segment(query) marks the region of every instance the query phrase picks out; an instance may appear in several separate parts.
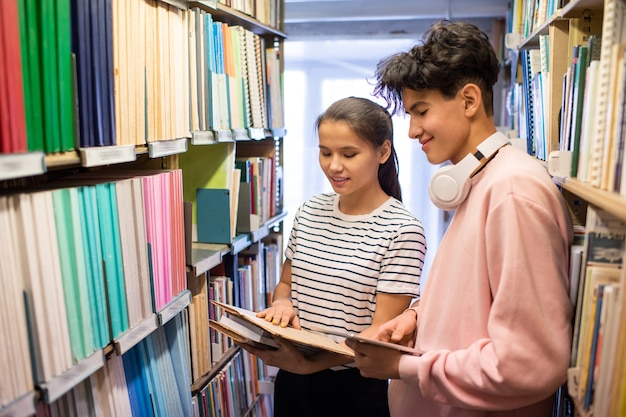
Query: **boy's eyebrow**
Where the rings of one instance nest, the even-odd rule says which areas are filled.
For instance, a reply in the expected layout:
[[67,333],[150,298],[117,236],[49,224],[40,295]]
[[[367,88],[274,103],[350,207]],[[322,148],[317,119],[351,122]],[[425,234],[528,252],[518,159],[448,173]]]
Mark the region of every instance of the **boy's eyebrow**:
[[414,103],[407,109],[405,109],[405,110],[407,114],[414,110],[417,106],[425,104],[424,102],[418,101]]

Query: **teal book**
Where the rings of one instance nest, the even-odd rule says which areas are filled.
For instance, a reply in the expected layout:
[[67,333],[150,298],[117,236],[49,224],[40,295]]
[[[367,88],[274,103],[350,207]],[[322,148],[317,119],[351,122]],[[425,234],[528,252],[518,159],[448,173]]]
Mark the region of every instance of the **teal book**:
[[[117,195],[117,190],[115,184],[114,182],[108,183],[108,188],[110,200],[110,209],[112,233],[114,241],[113,240],[114,245],[113,249],[117,274],[117,287],[118,305],[120,312],[120,316],[123,331],[129,328],[125,282],[125,278],[123,266],[123,255],[122,250]],[[128,277],[132,279],[134,277]]]
[[97,197],[97,215],[99,219],[99,230],[101,242],[102,259],[104,260],[104,268],[108,306],[112,334],[112,338],[115,339],[128,328],[128,320],[125,296],[123,267],[121,257],[119,224],[117,217],[117,202],[115,198],[115,188],[114,183],[108,182],[95,185]]
[[234,233],[230,229],[231,222],[230,218],[231,214],[230,203],[230,190],[226,189],[198,188],[196,193],[197,209],[197,236],[199,242],[208,243],[215,243],[230,244]]
[[82,207],[81,223],[85,236],[83,248],[87,255],[88,264],[87,273],[89,284],[89,297],[91,301],[93,315],[92,316],[92,325],[94,332],[94,345],[96,349],[100,349],[107,345],[111,340],[108,316],[109,316],[106,298],[106,292],[104,279],[102,254],[100,242],[99,219],[97,213],[97,201],[95,187],[91,186],[84,186],[79,188],[79,192],[81,199]]
[[81,220],[81,205],[79,191],[78,187],[72,187],[67,189],[68,195],[68,203],[66,216],[69,218],[72,232],[73,251],[72,253],[76,263],[76,268],[77,278],[76,287],[78,299],[79,312],[81,316],[83,331],[82,337],[86,355],[90,355],[96,349],[93,342],[93,334],[94,330],[91,324],[92,311],[89,296],[89,286],[87,268],[88,268],[86,255],[84,251],[84,242],[85,236]]
[[79,361],[87,356],[87,346],[84,345],[83,332],[91,327],[91,323],[87,323],[87,329],[85,329],[83,320],[90,317],[82,317],[80,306],[80,295],[78,289],[78,282],[81,278],[78,271],[79,256],[69,256],[76,253],[70,207],[70,197],[68,189],[60,189],[52,192],[55,222],[57,231],[57,241],[59,249],[59,259],[61,270],[64,295],[73,362]]

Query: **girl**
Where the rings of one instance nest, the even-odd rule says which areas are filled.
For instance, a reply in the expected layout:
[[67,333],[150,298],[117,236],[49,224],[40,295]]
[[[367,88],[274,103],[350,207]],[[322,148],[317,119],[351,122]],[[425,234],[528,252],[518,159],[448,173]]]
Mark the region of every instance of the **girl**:
[[[333,188],[333,193],[316,195],[300,207],[296,214],[280,280],[274,292],[271,307],[257,314],[276,325],[333,330],[373,335],[379,325],[402,313],[419,294],[419,284],[426,248],[423,226],[402,204],[393,139],[392,118],[383,107],[365,98],[348,97],[335,102],[317,120],[315,125],[319,140],[319,163]],[[275,417],[312,416],[388,416],[387,381],[363,378],[348,357],[327,352],[306,356],[286,341],[278,340],[280,348],[275,351],[262,351],[249,346],[243,347],[267,363],[280,368],[275,383],[274,401]]]

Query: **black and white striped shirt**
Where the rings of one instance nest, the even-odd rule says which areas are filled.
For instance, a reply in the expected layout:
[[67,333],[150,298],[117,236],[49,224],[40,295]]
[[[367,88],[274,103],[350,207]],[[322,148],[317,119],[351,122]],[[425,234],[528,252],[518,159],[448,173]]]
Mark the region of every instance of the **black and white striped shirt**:
[[376,293],[381,293],[419,296],[419,285],[426,249],[426,242],[422,224],[404,206],[401,202],[391,197],[373,212],[363,215],[345,215],[338,210],[339,195],[332,193],[316,195],[300,207],[296,214],[285,257],[291,261],[292,280],[291,293],[293,304],[304,328],[311,326],[358,333],[370,326],[376,306]]

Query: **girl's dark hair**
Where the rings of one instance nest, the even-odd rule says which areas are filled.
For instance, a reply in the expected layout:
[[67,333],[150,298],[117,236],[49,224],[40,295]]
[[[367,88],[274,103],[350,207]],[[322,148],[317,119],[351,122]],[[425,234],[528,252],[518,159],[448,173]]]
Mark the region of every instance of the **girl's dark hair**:
[[481,89],[486,115],[493,115],[493,87],[497,81],[499,70],[498,59],[486,33],[473,24],[443,20],[434,25],[425,33],[421,44],[416,45],[409,51],[392,55],[380,61],[377,66],[374,94],[385,99],[392,114],[402,112],[402,90],[406,88],[414,90],[434,89],[440,91],[444,97],[451,98],[467,83],[474,83]]
[[339,121],[347,123],[355,134],[372,145],[376,149],[382,145],[385,140],[389,140],[391,145],[391,153],[387,161],[379,166],[378,177],[381,186],[385,193],[402,201],[401,189],[398,177],[398,165],[397,156],[393,142],[393,128],[392,119],[388,111],[382,106],[366,98],[348,97],[338,100],[331,105],[316,119],[315,128],[317,132],[321,124],[326,121]]

